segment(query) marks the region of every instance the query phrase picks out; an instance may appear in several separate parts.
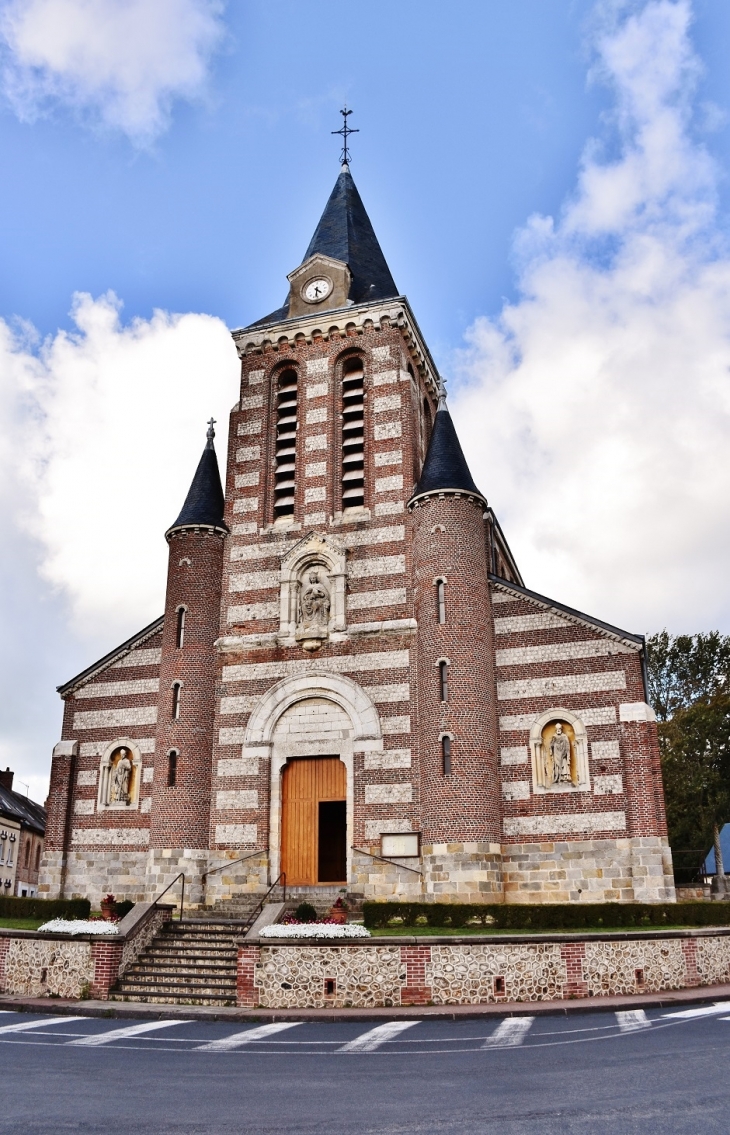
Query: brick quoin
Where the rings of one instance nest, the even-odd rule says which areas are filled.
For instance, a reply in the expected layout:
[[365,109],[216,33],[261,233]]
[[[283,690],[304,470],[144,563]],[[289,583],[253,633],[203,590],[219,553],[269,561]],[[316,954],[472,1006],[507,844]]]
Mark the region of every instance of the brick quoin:
[[239,946],[237,958],[237,1006],[242,1007],[255,1007],[258,1003],[258,995],[255,983],[255,974],[260,955],[260,948],[256,946]]
[[697,967],[697,943],[695,939],[682,939],[682,948],[685,962],[686,972],[683,984],[684,987],[698,986],[702,984],[702,979]]
[[431,946],[401,946],[400,951],[401,969],[405,974],[405,983],[401,986],[400,1001],[401,1005],[424,1005],[432,1001],[433,997],[432,987],[426,985],[426,966],[431,960]]
[[94,966],[94,977],[91,989],[92,996],[102,1000],[108,1000],[110,988],[117,982],[122,957],[123,947],[122,943],[92,941],[91,946],[91,955]]
[[585,942],[580,942],[561,943],[561,957],[565,967],[566,978],[562,988],[562,997],[566,998],[577,997],[583,997],[588,995],[588,988],[584,979],[583,962],[585,955]]

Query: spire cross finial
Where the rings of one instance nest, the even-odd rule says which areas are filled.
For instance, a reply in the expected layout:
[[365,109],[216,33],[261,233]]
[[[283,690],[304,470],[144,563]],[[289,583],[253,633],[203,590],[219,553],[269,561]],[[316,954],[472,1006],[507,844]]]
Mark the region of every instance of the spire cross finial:
[[208,422],[207,439],[209,447],[212,447],[212,443],[215,436],[214,424],[215,426],[216,421],[212,416]]
[[350,157],[347,141],[349,134],[359,132],[359,129],[349,128],[347,119],[354,111],[347,109],[346,105],[340,112],[343,117],[343,125],[341,129],[330,133],[339,135],[343,137],[343,146],[340,159],[342,164],[349,165]]

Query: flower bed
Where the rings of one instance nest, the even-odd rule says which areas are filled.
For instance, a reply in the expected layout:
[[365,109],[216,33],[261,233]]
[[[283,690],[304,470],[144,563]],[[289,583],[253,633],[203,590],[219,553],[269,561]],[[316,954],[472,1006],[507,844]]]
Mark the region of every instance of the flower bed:
[[99,919],[95,920],[70,920],[59,918],[45,923],[38,928],[40,932],[74,934],[99,934],[114,935],[118,933],[117,924],[112,922]]
[[259,937],[264,938],[354,938],[370,938],[370,933],[365,927],[355,924],[340,924],[332,922],[314,922],[310,923],[291,923],[271,926],[263,928],[259,933]]

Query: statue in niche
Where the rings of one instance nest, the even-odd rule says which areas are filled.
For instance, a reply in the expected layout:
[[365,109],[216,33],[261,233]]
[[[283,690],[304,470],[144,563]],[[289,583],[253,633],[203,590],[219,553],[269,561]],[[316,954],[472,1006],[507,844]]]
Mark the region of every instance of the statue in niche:
[[570,739],[563,731],[562,723],[558,722],[549,746],[550,759],[552,775],[552,782],[556,784],[571,782],[571,752]]
[[322,569],[316,567],[309,570],[303,583],[299,603],[299,624],[296,635],[305,650],[318,650],[323,640],[328,637],[331,602],[329,585]]
[[132,765],[127,748],[120,748],[119,757],[111,772],[110,795],[110,803],[117,803],[130,804],[130,791],[132,771]]

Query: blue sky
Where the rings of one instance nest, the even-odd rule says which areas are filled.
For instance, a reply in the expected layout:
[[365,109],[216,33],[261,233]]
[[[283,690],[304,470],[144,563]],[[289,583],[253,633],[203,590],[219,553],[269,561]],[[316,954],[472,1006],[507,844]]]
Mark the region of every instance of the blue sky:
[[226,417],[236,393],[236,362],[226,328],[241,326],[279,305],[338,173],[340,107],[353,106],[352,169],[396,281],[407,295],[450,387],[452,409],[477,479],[497,510],[530,586],[636,631],[730,628],[727,576],[730,510],[730,255],[727,244],[730,154],[730,6],[707,0],[647,0],[598,4],[584,0],[406,0],[355,5],[248,0],[0,0],[0,135],[4,172],[0,185],[0,412],[6,425],[0,449],[2,676],[7,694],[0,712],[0,756],[41,798],[61,710],[54,687],[158,614],[162,607],[166,550],[162,534],[185,493],[211,412],[219,419],[219,453],[224,452]]

